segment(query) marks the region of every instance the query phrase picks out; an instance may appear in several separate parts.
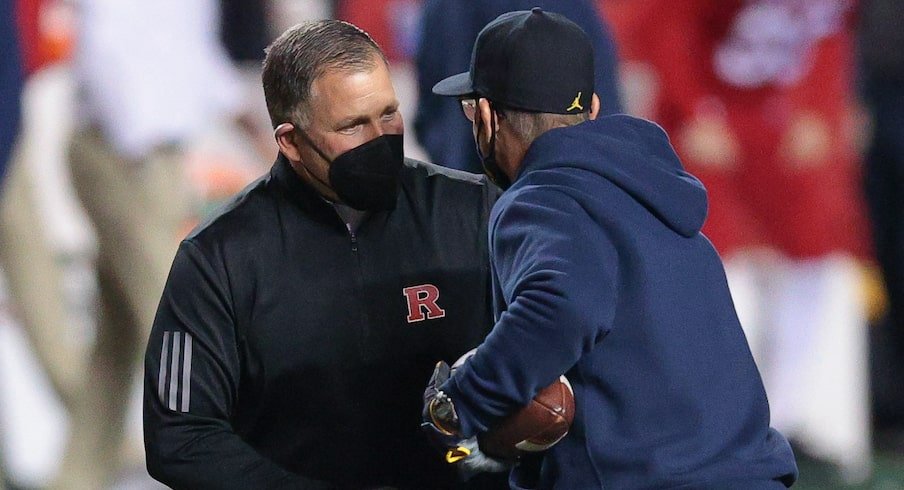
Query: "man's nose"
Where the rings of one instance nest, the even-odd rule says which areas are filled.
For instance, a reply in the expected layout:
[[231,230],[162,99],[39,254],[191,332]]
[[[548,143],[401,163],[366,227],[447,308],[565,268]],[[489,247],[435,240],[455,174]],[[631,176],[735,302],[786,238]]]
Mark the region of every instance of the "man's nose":
[[367,129],[368,133],[367,135],[368,141],[379,137],[386,133],[386,129],[380,120],[378,120],[368,125]]

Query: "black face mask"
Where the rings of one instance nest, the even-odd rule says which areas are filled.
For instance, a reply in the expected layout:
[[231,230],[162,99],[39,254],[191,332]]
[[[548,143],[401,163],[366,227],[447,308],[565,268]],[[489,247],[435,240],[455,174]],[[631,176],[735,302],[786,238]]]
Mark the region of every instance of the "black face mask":
[[491,126],[490,149],[488,155],[484,155],[480,148],[480,132],[482,125],[478,120],[477,137],[476,144],[477,148],[477,152],[481,162],[484,172],[492,182],[504,191],[511,187],[512,182],[499,166],[495,157],[496,126],[495,115],[495,111],[493,111],[493,120]]
[[[399,134],[385,134],[345,152],[331,161],[328,173],[330,186],[344,204],[361,211],[377,211],[394,209],[399,191],[400,176],[404,158],[403,147],[403,136]],[[313,142],[308,136],[304,135],[313,148],[326,160],[330,160]]]

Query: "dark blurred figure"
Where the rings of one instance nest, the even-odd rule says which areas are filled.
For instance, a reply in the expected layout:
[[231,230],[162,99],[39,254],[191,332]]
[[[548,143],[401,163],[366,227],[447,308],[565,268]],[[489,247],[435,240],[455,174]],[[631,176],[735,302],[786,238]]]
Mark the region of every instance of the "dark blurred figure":
[[270,0],[218,0],[220,17],[219,21],[219,36],[220,44],[231,61],[238,77],[243,100],[242,114],[235,122],[249,140],[257,152],[269,158],[276,150],[272,137],[268,117],[260,102],[264,96],[260,83],[261,68],[266,48],[272,40],[268,11]]
[[17,135],[21,118],[21,96],[23,85],[23,69],[21,55],[19,51],[18,33],[16,25],[16,12],[13,2],[5,1],[0,4],[0,102],[0,157],[0,179],[2,177],[12,152],[13,145]]
[[267,18],[267,2],[263,0],[220,0],[221,17],[220,22],[220,39],[230,58],[236,63],[249,62],[261,62],[264,57],[264,50],[270,41]]
[[904,49],[904,29],[901,24],[904,0],[867,0],[862,3],[858,39],[862,81],[862,94],[873,120],[873,134],[865,160],[865,189],[872,224],[876,255],[882,270],[889,299],[888,321],[877,329],[874,357],[878,360],[874,388],[876,425],[878,429],[889,428],[904,430],[904,385],[900,381],[904,371],[904,252],[904,163]]
[[486,24],[507,11],[528,10],[536,6],[561,14],[578,24],[591,38],[595,55],[595,88],[601,102],[601,115],[620,113],[622,109],[617,83],[617,54],[609,30],[592,2],[585,0],[426,0],[421,23],[421,36],[417,59],[419,99],[415,125],[415,134],[420,144],[424,147],[432,161],[444,166],[478,173],[482,172],[475,148],[470,123],[462,117],[458,100],[437,96],[430,91],[433,85],[445,78],[459,72],[470,64],[472,47],[479,32]]

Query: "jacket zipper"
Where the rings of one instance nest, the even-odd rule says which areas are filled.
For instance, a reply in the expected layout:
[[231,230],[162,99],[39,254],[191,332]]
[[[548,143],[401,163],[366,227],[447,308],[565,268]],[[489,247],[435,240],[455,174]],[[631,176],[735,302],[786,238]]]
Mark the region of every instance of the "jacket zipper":
[[370,314],[367,308],[367,303],[366,292],[364,286],[364,280],[358,241],[356,233],[349,228],[348,231],[351,244],[351,250],[355,258],[357,271],[356,284],[358,292],[358,298],[360,302],[361,320],[361,327],[358,336],[358,347],[360,355],[362,359],[369,359],[367,347],[369,343],[368,339],[370,332]]
[[[350,237],[351,243],[352,252],[358,253],[358,241],[357,237],[355,233],[349,229],[348,232]],[[360,268],[360,263],[359,266]]]

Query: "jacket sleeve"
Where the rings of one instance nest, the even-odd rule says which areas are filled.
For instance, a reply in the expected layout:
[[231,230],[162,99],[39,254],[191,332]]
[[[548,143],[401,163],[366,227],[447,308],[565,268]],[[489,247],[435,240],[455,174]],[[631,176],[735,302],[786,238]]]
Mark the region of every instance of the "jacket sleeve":
[[466,437],[488,430],[494,422],[524,406],[543,388],[568,371],[609,332],[614,315],[616,299],[614,281],[617,274],[617,257],[611,242],[603,238],[597,225],[579,204],[567,195],[551,190],[531,190],[520,194],[507,204],[497,217],[491,233],[491,250],[497,294],[503,295],[507,308],[497,319],[495,326],[477,352],[443,387],[454,402]]
[[154,322],[145,357],[144,430],[147,465],[150,475],[170,487],[198,489],[213,488],[292,488],[311,489],[330,488],[324,484],[307,480],[288,472],[259,454],[236,434],[230,422],[239,387],[240,370],[232,308],[224,270],[213,265],[192,241],[183,241],[177,253]]

